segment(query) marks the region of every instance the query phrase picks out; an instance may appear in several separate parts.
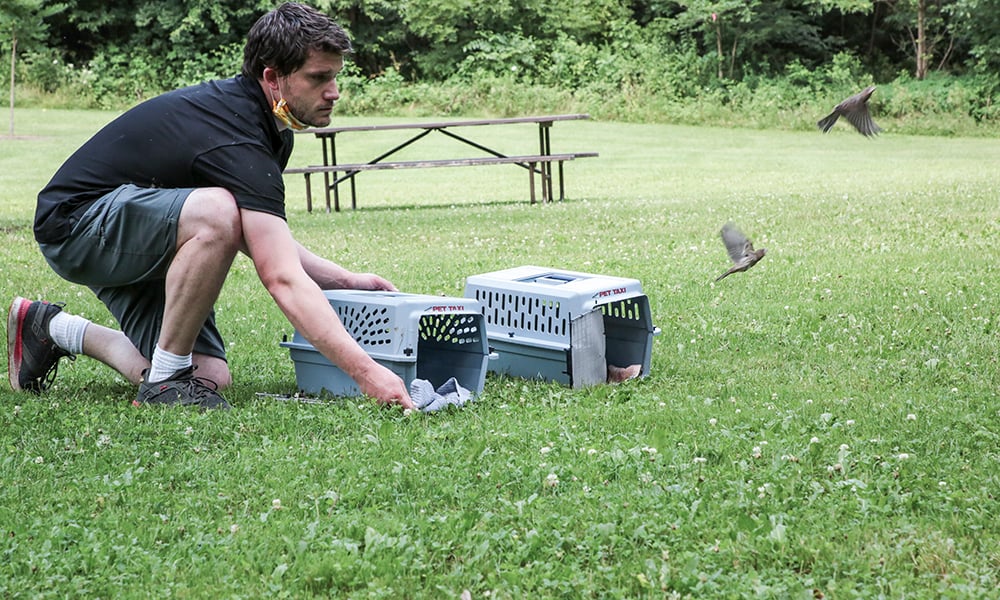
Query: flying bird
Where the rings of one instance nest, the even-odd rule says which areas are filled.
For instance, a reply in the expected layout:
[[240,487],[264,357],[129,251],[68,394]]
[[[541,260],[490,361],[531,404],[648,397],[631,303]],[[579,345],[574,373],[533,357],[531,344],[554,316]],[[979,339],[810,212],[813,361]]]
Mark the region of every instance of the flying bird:
[[732,267],[714,280],[718,281],[733,273],[746,271],[764,257],[766,253],[765,247],[755,251],[752,242],[730,222],[723,226],[720,233],[722,240],[733,263]]
[[841,115],[850,122],[858,132],[865,136],[870,137],[876,135],[882,130],[871,118],[867,102],[875,90],[875,86],[869,86],[859,93],[846,99],[837,105],[829,115],[820,120],[817,125],[825,133],[831,129]]

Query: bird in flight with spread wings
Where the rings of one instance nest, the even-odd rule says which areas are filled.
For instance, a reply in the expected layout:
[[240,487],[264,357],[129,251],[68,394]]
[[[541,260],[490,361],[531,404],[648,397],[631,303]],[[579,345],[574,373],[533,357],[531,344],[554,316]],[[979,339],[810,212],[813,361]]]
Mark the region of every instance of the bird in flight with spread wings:
[[752,242],[730,221],[722,227],[720,235],[729,255],[733,263],[732,267],[714,280],[718,281],[733,273],[746,271],[764,257],[766,253],[765,247],[755,251]]
[[843,116],[858,132],[867,137],[872,137],[883,130],[872,120],[867,102],[875,90],[875,86],[869,86],[859,93],[844,100],[835,107],[832,112],[817,123],[818,127],[825,133],[831,129],[839,117]]

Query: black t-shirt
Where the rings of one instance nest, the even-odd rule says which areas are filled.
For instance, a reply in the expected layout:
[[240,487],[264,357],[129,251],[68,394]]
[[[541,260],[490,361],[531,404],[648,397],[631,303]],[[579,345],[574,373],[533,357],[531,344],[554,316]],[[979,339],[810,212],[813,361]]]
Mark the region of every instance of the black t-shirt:
[[293,147],[293,133],[288,130],[278,131],[266,97],[256,81],[239,76],[231,79],[213,81],[169,92],[137,105],[104,127],[68,159],[39,194],[34,226],[36,241],[43,243],[59,242],[69,235],[75,220],[95,200],[124,184],[132,184],[142,187],[175,188],[223,187],[233,194],[239,207],[270,213],[285,219],[283,172]]

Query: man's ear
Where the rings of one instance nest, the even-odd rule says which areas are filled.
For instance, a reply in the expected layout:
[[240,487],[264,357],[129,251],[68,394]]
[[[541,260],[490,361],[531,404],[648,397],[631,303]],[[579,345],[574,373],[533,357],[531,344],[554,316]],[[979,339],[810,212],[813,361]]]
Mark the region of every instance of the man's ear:
[[263,71],[262,76],[265,85],[272,91],[280,93],[278,80],[279,76],[278,72],[274,69],[270,67],[265,67]]

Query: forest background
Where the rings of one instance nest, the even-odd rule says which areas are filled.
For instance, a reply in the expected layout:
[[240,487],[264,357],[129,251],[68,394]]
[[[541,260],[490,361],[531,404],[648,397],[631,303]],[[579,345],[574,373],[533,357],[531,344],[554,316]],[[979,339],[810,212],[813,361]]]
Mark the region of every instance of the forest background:
[[[357,51],[341,79],[343,95],[337,114],[401,116],[476,115],[508,116],[528,113],[585,112],[604,120],[797,129],[810,127],[838,101],[874,82],[877,121],[901,134],[995,135],[1000,129],[1000,0],[502,0],[315,0],[312,4],[337,19],[351,33]],[[238,73],[244,36],[254,21],[276,3],[257,0],[6,0],[0,7],[0,40],[12,69],[3,86],[9,92],[12,136],[15,107],[122,109],[169,89]]]

